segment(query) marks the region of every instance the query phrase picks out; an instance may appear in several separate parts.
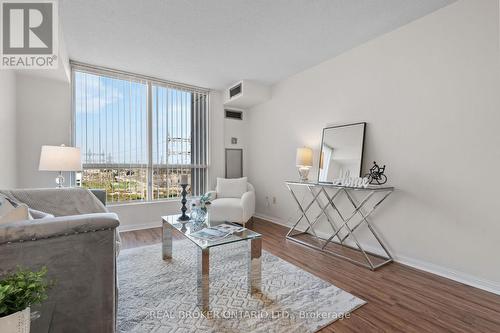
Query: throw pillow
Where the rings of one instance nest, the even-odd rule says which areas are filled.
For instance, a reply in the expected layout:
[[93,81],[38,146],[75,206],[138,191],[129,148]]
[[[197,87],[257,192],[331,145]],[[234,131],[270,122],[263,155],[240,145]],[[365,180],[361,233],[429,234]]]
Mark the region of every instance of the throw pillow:
[[34,219],[39,219],[52,218],[56,217],[52,214],[51,214],[40,211],[30,208],[29,207],[29,212],[30,216]]
[[0,196],[0,224],[3,224],[30,219],[29,211],[28,210],[28,206],[24,204],[20,204],[15,207],[5,196]]
[[217,178],[217,198],[241,198],[244,193],[247,192],[247,176],[242,178],[230,179],[221,178]]

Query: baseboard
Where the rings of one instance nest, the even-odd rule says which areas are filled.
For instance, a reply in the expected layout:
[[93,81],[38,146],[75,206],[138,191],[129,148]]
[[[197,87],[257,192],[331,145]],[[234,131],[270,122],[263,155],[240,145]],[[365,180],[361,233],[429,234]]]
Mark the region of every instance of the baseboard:
[[[410,257],[398,255],[397,253],[392,253],[395,262],[420,270],[440,276],[463,284],[487,291],[495,294],[500,295],[500,283],[479,278],[466,273],[456,271],[451,269]],[[283,226],[290,228],[292,226],[285,221],[278,218],[265,215],[257,212],[254,216],[261,219]],[[374,253],[380,253],[380,249],[376,249],[371,246],[366,246],[366,249]],[[323,238],[328,237],[325,233],[318,232],[318,236]],[[300,231],[304,231],[304,229],[298,228],[296,229]]]
[[142,223],[144,224],[126,225],[120,225],[118,228],[119,231],[122,232],[140,230],[154,228],[161,227],[161,222],[159,221],[154,221],[156,222]]
[[435,264],[422,261],[421,260],[404,256],[398,256],[395,259],[396,262],[412,267],[416,269],[428,272],[463,284],[480,289],[499,295],[500,295],[500,284],[496,282],[479,278],[466,273],[456,271]]

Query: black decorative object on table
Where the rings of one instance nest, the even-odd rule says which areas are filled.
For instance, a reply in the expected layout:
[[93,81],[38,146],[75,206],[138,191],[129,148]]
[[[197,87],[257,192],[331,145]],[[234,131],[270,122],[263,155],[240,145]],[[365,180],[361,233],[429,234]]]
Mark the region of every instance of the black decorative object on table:
[[375,185],[382,185],[386,183],[387,182],[387,178],[385,174],[384,175],[386,165],[382,166],[384,167],[379,167],[377,163],[374,161],[369,173],[364,176],[369,179],[369,183]]
[[182,188],[182,193],[181,191],[182,199],[181,201],[182,205],[182,209],[181,207],[182,215],[176,220],[181,221],[189,221],[190,219],[190,218],[186,213],[187,209],[186,205],[187,201],[186,197],[187,193],[186,188],[188,184],[180,184]]

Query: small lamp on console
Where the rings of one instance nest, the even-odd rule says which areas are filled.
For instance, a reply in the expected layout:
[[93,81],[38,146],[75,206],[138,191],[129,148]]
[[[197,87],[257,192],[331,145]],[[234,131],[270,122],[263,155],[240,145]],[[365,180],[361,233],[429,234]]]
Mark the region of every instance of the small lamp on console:
[[300,181],[304,182],[308,181],[308,177],[309,171],[313,164],[313,151],[311,148],[305,147],[300,147],[302,148],[297,148],[296,159],[296,166],[297,166],[300,177]]

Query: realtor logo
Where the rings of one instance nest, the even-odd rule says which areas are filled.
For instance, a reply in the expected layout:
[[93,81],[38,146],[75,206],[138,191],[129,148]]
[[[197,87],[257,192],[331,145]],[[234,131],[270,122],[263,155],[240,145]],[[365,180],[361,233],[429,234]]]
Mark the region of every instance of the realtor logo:
[[58,40],[58,18],[57,3],[53,0],[36,0],[24,1],[0,0],[1,34],[1,57],[0,68],[7,69],[30,69],[57,68]]

